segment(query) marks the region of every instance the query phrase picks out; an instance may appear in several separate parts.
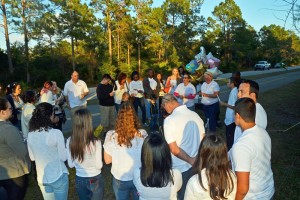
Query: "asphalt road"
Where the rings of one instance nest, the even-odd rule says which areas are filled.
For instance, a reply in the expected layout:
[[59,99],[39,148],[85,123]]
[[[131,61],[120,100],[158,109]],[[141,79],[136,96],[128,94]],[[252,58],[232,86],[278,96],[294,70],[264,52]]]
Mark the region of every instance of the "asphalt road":
[[[296,67],[291,67],[287,69],[293,72],[276,75],[269,77],[257,79],[255,79],[258,83],[260,87],[260,93],[262,93],[271,90],[275,88],[281,87],[297,80],[300,79],[300,71],[298,70],[293,71],[295,70],[293,69],[300,69],[300,66]],[[97,105],[88,105],[88,109],[91,111],[93,118],[93,126],[95,127],[99,125],[100,123],[100,119],[99,106]],[[270,69],[272,70],[260,71],[252,71],[242,72],[241,74],[242,78],[247,76],[254,75],[270,73],[278,72],[279,71],[284,71],[284,69]],[[229,94],[230,91],[226,85],[220,87],[220,94],[219,96],[222,101],[227,101]],[[63,132],[71,132],[71,127],[70,112],[67,108],[66,110],[66,114],[68,119],[67,121],[63,126]],[[96,97],[95,92],[95,88],[91,88],[90,90],[90,94],[87,99],[95,99]],[[231,76],[231,73],[226,73],[228,74],[223,74],[218,77],[218,79],[227,78]]]

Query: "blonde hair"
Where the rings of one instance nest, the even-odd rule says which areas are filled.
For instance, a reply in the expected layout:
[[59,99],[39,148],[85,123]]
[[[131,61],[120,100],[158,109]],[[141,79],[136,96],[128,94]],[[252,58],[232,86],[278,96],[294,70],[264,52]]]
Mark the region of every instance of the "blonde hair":
[[120,146],[125,145],[126,147],[130,147],[132,146],[131,141],[135,136],[141,137],[141,134],[139,130],[140,126],[140,122],[132,105],[130,102],[124,102],[120,107],[117,118],[116,122],[115,131],[118,134],[117,139],[118,143]]
[[92,119],[91,113],[85,107],[84,109],[80,109],[76,111],[75,110],[73,121],[72,134],[70,140],[70,146],[71,156],[73,160],[77,159],[81,163],[84,159],[84,154],[87,147],[90,148],[90,144],[92,143],[94,147],[96,140],[96,139],[93,134],[93,130]]

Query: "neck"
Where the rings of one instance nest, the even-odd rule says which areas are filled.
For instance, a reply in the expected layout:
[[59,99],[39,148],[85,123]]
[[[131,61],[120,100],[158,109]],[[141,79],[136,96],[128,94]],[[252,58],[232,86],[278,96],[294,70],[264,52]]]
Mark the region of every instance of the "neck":
[[209,84],[213,81],[211,80],[207,80],[206,83]]
[[252,128],[256,125],[255,122],[252,122],[248,123],[244,123],[240,125],[241,128],[243,132],[247,130],[248,129]]

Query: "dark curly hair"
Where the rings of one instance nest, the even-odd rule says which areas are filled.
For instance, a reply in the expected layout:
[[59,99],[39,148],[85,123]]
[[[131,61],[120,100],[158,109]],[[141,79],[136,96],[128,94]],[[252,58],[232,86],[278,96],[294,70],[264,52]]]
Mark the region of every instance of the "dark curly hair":
[[35,130],[42,131],[43,129],[47,131],[48,131],[49,128],[52,128],[53,124],[50,118],[52,115],[54,111],[53,110],[53,106],[50,104],[46,102],[44,102],[37,105],[33,112],[32,117],[29,123],[29,131],[37,131]]

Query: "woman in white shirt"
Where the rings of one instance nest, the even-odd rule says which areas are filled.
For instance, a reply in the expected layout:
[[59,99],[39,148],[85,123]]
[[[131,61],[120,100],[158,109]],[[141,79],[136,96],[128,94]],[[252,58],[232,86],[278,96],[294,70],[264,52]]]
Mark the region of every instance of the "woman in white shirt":
[[67,199],[68,195],[69,182],[68,181],[68,171],[64,163],[67,159],[67,155],[65,146],[64,137],[60,130],[51,128],[55,117],[54,115],[53,106],[50,104],[45,102],[38,105],[34,111],[31,119],[29,123],[29,130],[27,143],[30,159],[36,163],[37,177],[38,184],[42,193],[44,200],[50,200],[57,199],[62,200]]
[[195,171],[198,173],[191,177],[187,184],[184,200],[195,200],[202,199],[200,200],[220,199],[225,200],[223,199],[234,200],[235,198],[237,181],[234,172],[230,169],[227,152],[226,144],[224,140],[219,136],[215,135],[209,135],[205,136],[201,142],[196,160],[194,164]]
[[138,114],[138,107],[140,107],[142,114],[142,122],[145,126],[146,120],[146,110],[144,96],[144,90],[142,81],[138,80],[140,79],[139,74],[137,71],[133,71],[131,76],[131,80],[132,80],[129,85],[129,93],[132,98],[133,98],[133,102],[134,108],[137,114]]
[[120,73],[118,76],[116,82],[115,80],[114,90],[114,94],[115,106],[117,113],[118,113],[120,105],[121,105],[122,97],[123,93],[129,91],[129,85],[126,79],[127,79],[127,75],[124,73]]
[[124,102],[120,107],[120,108],[116,122],[116,126],[115,130],[107,131],[104,146],[104,160],[106,164],[112,163],[111,172],[113,176],[113,189],[115,194],[116,200],[126,200],[130,199],[130,194],[132,195],[134,200],[138,200],[138,196],[137,191],[133,183],[133,173],[135,168],[139,168],[141,165],[140,157],[141,159],[141,150],[143,143],[144,139],[147,135],[146,131],[140,128],[139,130],[140,124],[132,104],[128,102]]
[[46,102],[52,104],[50,105],[55,105],[57,99],[56,95],[54,95],[52,91],[53,83],[50,81],[46,81],[44,84],[44,85],[41,91],[40,92],[40,102]]
[[103,178],[101,174],[101,169],[103,165],[102,160],[102,150],[101,141],[94,137],[93,132],[92,117],[90,112],[85,108],[75,111],[73,124],[72,131],[72,136],[68,139],[66,144],[68,151],[68,164],[70,168],[76,167],[76,176],[75,181],[76,191],[80,200],[103,200],[103,193],[104,183]]
[[145,140],[142,149],[142,154],[141,159],[142,167],[134,170],[134,178],[133,182],[137,189],[139,196],[139,200],[177,200],[177,192],[181,188],[182,184],[182,176],[179,170],[175,169],[172,169],[172,162],[170,150],[168,144],[160,134],[150,134]]

